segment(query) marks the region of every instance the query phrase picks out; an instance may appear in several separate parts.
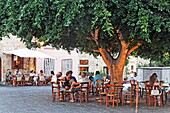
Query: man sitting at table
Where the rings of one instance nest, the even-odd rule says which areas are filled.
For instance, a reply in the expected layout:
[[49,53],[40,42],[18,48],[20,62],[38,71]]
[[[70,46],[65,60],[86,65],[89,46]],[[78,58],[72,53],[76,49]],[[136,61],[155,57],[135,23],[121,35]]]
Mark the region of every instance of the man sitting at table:
[[91,82],[89,78],[86,77],[86,73],[84,72],[82,72],[81,74],[81,78],[77,81],[80,82]]

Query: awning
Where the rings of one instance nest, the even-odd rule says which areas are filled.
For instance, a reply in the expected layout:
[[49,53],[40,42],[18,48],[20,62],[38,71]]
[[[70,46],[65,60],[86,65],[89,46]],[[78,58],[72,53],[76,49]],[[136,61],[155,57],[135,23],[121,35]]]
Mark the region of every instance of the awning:
[[6,52],[3,53],[8,54],[13,54],[20,57],[25,57],[38,58],[47,58],[56,59],[53,57],[38,51],[32,50],[25,48],[24,49],[20,49]]

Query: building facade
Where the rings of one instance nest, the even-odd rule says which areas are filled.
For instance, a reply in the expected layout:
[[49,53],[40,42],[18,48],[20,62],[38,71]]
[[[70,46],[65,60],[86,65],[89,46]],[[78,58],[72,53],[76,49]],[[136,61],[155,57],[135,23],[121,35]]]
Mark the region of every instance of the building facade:
[[10,38],[6,37],[3,37],[1,41],[0,42],[1,47],[0,50],[0,81],[4,81],[3,82],[6,80],[6,76],[5,74],[7,69],[11,69],[12,73],[14,73],[16,69],[20,69],[20,71],[24,74],[28,74],[31,68],[34,69],[35,69],[35,59],[33,58],[22,58],[14,55],[4,54],[4,52],[10,51],[18,49],[26,48],[25,44],[21,42],[19,38],[15,37],[16,36],[9,35]]
[[[73,71],[73,75],[78,78],[80,71],[86,71],[91,73],[95,73],[95,71],[99,71],[104,73],[107,75],[109,74],[109,70],[104,62],[101,57],[94,58],[92,55],[77,52],[76,50],[72,51],[69,54],[67,51],[63,50],[57,50],[53,48],[50,46],[46,46],[41,48],[37,48],[36,51],[39,51],[49,55],[55,58],[55,59],[31,58],[21,58],[17,56],[13,55],[6,54],[2,53],[5,52],[18,49],[26,48],[26,46],[21,42],[19,38],[17,38],[14,36],[10,35],[10,38],[3,38],[0,42],[1,46],[0,51],[0,81],[5,81],[6,78],[5,75],[7,69],[11,69],[13,74],[15,70],[14,69],[19,68],[23,74],[28,74],[30,70],[35,70],[37,74],[41,70],[43,70],[47,76],[50,76],[51,71],[53,71],[56,73],[60,71],[63,73],[63,77],[65,75],[67,71],[71,70]],[[128,73],[137,71],[136,68],[137,68],[139,64],[144,63],[144,64],[149,62],[140,58],[135,58],[130,56],[129,58],[129,62],[127,66],[125,66],[124,74],[124,78],[125,77],[129,76]]]

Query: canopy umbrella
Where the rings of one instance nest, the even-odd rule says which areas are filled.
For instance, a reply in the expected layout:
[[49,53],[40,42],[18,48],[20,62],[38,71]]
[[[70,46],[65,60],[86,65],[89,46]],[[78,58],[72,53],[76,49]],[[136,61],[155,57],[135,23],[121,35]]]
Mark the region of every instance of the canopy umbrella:
[[53,57],[38,51],[32,50],[25,48],[24,49],[20,49],[6,52],[3,53],[8,54],[13,54],[20,57],[26,57],[39,58],[47,58],[56,59]]

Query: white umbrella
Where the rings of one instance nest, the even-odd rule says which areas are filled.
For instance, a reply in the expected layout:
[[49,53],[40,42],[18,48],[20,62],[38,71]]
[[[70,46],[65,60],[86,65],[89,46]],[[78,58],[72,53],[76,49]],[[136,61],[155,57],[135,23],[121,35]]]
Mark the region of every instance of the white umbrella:
[[3,53],[8,54],[13,54],[20,57],[26,57],[39,58],[47,58],[56,59],[53,57],[38,51],[32,50],[30,50],[26,48],[23,49],[20,49],[6,52]]

